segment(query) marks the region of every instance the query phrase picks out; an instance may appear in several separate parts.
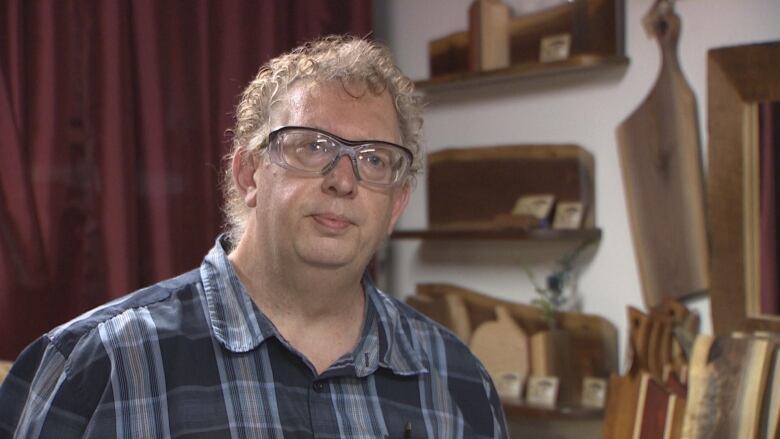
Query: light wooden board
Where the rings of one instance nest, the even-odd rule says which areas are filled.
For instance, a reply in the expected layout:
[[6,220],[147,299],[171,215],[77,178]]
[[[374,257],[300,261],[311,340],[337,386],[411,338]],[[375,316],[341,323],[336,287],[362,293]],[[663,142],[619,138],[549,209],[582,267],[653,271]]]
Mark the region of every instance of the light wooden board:
[[666,425],[664,429],[663,439],[679,439],[681,436],[685,414],[686,402],[686,398],[675,394],[672,394],[669,399],[669,404],[666,419]]
[[693,439],[703,438],[754,439],[759,434],[762,403],[767,386],[767,377],[772,351],[770,341],[748,337],[741,338],[708,336],[700,335],[696,340],[691,360],[687,404],[682,437]]
[[[617,330],[612,323],[599,316],[570,312],[561,312],[557,315],[559,328],[566,330],[570,335],[574,362],[573,367],[581,371],[584,376],[607,377],[618,370],[617,343]],[[452,294],[460,295],[468,310],[472,327],[477,327],[481,324],[495,319],[495,306],[504,305],[528,335],[547,329],[547,324],[538,307],[500,300],[472,290],[449,284],[431,284],[417,284],[417,294],[433,298],[439,298]]]
[[471,324],[467,308],[462,298],[456,295],[446,295],[445,300],[447,313],[447,317],[449,321],[449,326],[458,337],[465,342],[468,342],[472,336]]
[[573,366],[571,338],[567,331],[560,330],[554,331],[541,331],[533,334],[530,338],[531,375],[540,377],[553,376],[559,378],[559,387],[558,400],[560,405],[565,406],[580,405],[582,390],[582,371]]
[[475,330],[470,343],[471,350],[482,362],[494,381],[498,382],[504,373],[515,373],[524,378],[528,376],[529,368],[529,358],[528,339],[524,331],[516,323],[505,307],[499,306],[495,308],[496,320],[484,323]]
[[604,439],[627,439],[633,437],[637,405],[639,398],[641,380],[638,374],[629,374],[622,376],[614,375],[610,377],[604,423]]
[[659,304],[665,296],[677,298],[704,292],[709,288],[707,241],[703,188],[704,184],[700,145],[697,110],[695,97],[681,70],[676,53],[680,27],[679,18],[671,7],[665,8],[657,1],[646,18],[646,26],[659,42],[662,56],[661,70],[653,88],[639,107],[620,124],[617,130],[620,160],[635,252],[637,259],[645,304],[649,307]]

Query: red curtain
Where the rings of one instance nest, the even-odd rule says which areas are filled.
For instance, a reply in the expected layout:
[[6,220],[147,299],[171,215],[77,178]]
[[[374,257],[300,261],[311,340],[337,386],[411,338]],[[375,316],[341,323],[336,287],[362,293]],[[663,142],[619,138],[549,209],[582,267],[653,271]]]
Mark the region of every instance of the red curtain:
[[222,223],[218,182],[229,142],[224,132],[232,126],[231,114],[241,90],[268,58],[314,37],[331,33],[369,34],[370,28],[370,0],[259,0],[255,1],[133,0],[0,0],[0,358],[11,359],[27,344],[42,333],[92,307],[143,286],[195,267],[213,243]]

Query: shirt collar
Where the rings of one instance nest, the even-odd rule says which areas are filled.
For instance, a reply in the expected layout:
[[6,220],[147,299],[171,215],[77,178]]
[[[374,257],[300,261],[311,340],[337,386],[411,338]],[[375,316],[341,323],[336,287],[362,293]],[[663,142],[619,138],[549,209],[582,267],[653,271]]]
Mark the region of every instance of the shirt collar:
[[[239,279],[224,249],[225,238],[221,235],[200,266],[206,312],[213,336],[227,349],[233,352],[246,352],[256,348],[269,337],[276,335],[276,330],[271,322],[255,305]],[[410,375],[428,372],[418,348],[412,343],[410,322],[402,316],[396,302],[377,289],[366,273],[362,281],[366,297],[366,312],[362,336],[352,354],[332,366],[353,366],[358,377],[368,376],[379,367],[387,368],[399,375]]]

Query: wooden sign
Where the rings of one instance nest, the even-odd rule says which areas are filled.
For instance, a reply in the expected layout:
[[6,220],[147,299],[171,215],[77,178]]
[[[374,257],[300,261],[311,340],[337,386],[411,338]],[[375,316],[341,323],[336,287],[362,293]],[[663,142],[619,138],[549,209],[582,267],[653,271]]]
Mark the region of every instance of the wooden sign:
[[603,378],[593,377],[588,376],[583,378],[582,401],[581,403],[583,407],[601,409],[605,407],[607,392],[607,380]]
[[559,381],[557,377],[530,376],[528,380],[528,385],[526,402],[531,405],[549,408],[554,408],[556,405],[558,391]]
[[542,38],[540,45],[540,57],[539,61],[543,63],[566,60],[569,56],[571,45],[571,35],[567,33],[549,36]]
[[550,194],[533,194],[519,197],[512,210],[512,215],[525,215],[534,217],[541,220],[547,219],[552,211],[553,206],[555,202],[555,196]]
[[556,208],[553,223],[553,229],[578,229],[581,227],[584,211],[583,203],[578,202],[558,202]]
[[499,376],[494,381],[497,392],[501,398],[510,399],[521,399],[523,387],[527,375],[519,372],[505,372]]

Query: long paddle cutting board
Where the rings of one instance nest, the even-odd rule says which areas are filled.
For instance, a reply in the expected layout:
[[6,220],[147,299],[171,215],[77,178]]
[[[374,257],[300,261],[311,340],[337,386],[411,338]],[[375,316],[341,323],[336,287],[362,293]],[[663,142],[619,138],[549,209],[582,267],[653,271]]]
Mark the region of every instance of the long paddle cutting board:
[[661,49],[662,59],[659,75],[650,93],[639,106],[617,129],[620,160],[633,239],[646,306],[651,307],[658,305],[663,297],[680,298],[708,290],[708,268],[702,166],[697,110],[695,97],[680,68],[676,51],[680,28],[680,20],[670,0],[657,0],[644,20],[645,27],[657,40]]

